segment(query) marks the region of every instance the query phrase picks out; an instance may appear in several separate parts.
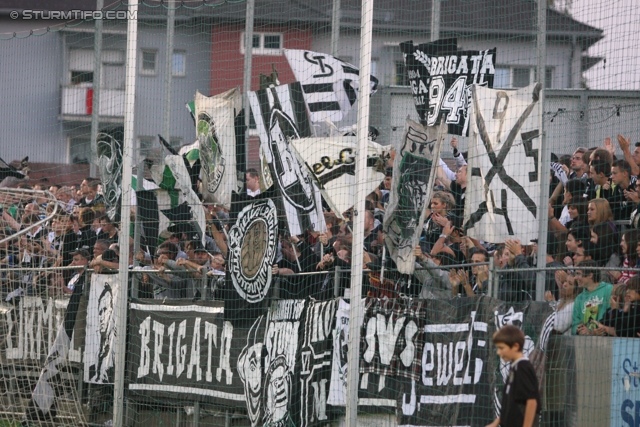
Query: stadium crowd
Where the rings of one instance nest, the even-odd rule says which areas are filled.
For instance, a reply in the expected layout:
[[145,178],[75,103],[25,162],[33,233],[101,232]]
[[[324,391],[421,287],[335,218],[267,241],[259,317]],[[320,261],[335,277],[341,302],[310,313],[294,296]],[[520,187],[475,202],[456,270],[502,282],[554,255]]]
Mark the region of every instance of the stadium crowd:
[[[399,275],[385,245],[383,222],[393,180],[392,158],[388,164],[383,182],[366,199],[364,242],[364,294],[380,297],[406,296],[424,298],[472,297],[488,293],[490,279],[497,288],[497,298],[511,303],[535,299],[536,267],[546,267],[545,298],[557,310],[556,332],[568,334],[632,337],[640,336],[640,276],[632,269],[640,267],[640,185],[636,185],[640,167],[640,141],[632,153],[629,138],[617,136],[623,159],[614,155],[616,148],[608,138],[601,147],[579,148],[571,155],[553,156],[550,176],[549,225],[546,266],[537,266],[537,241],[523,242],[516,239],[490,243],[474,239],[464,234],[463,221],[467,173],[466,154],[458,151],[458,140],[451,138],[455,167],[440,160],[435,186],[426,214],[419,244],[415,249],[416,271],[412,276]],[[0,240],[25,229],[29,230],[0,246],[0,274],[2,298],[9,299],[18,294],[70,294],[85,281],[85,269],[111,274],[118,270],[120,245],[129,244],[129,267],[137,271],[139,298],[202,298],[229,299],[234,292],[224,273],[228,256],[227,233],[232,224],[230,212],[218,206],[204,204],[207,228],[204,240],[190,240],[191,233],[179,226],[160,231],[160,243],[156,251],[133,251],[133,227],[128,242],[119,242],[119,226],[105,214],[99,179],[87,178],[78,186],[51,186],[46,188],[56,199],[5,194],[1,196]],[[327,298],[344,294],[349,287],[353,240],[351,210],[339,217],[325,205],[326,232],[289,236],[280,230],[276,261],[271,270],[280,298]],[[258,172],[250,168],[246,174],[246,198],[261,196]],[[34,267],[64,267],[73,269],[35,271]],[[496,270],[492,279],[488,263],[492,257]],[[46,190],[40,184],[34,190]],[[17,186],[31,189],[26,183]]]

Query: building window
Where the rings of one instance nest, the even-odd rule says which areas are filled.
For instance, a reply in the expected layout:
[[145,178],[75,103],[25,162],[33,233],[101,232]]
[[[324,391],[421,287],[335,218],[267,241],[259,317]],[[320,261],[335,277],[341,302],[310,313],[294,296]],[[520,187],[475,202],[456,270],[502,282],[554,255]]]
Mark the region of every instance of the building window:
[[186,53],[183,51],[174,51],[172,57],[172,76],[186,76]]
[[71,85],[78,85],[84,83],[92,83],[93,81],[93,72],[83,71],[71,71]]
[[138,136],[138,147],[137,152],[135,158],[137,164],[144,159],[148,158],[150,159],[154,158],[156,153],[153,151],[154,146],[155,138],[151,136]]
[[531,68],[514,68],[513,71],[512,83],[511,86],[515,88],[520,88],[528,86],[531,82]]
[[157,71],[156,72],[157,62],[157,51],[153,50],[142,50],[141,58],[140,63],[140,75],[156,75]]
[[69,163],[74,164],[89,164],[91,155],[91,146],[89,138],[69,138]]
[[[251,52],[255,55],[281,55],[283,46],[283,35],[278,33],[254,33],[252,43],[253,51]],[[245,34],[243,31],[240,38],[240,50],[244,55],[245,49]]]
[[404,61],[395,61],[395,75],[394,84],[398,86],[409,86],[409,80],[407,75],[405,66]]
[[[494,79],[494,88],[520,88],[528,86],[537,80],[537,73],[535,67],[506,67],[496,67],[496,71]],[[546,67],[545,88],[549,89],[553,87],[553,67]]]

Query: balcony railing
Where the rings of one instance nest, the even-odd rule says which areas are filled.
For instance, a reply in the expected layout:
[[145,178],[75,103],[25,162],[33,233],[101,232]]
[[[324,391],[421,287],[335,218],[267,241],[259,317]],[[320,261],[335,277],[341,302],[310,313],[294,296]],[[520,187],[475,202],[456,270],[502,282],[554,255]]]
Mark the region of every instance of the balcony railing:
[[[71,86],[67,87],[62,87],[61,108],[61,114],[63,118],[82,116],[90,117],[93,110],[92,106],[93,100],[93,88],[82,86]],[[106,117],[124,117],[124,97],[125,93],[124,89],[101,89],[99,115]]]

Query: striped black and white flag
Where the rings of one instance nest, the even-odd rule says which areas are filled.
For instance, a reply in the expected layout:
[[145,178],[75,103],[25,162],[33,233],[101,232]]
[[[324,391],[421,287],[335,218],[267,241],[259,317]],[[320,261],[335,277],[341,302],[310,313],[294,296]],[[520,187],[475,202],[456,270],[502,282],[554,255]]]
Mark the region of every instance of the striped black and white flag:
[[324,232],[326,228],[322,207],[320,190],[308,174],[306,167],[300,164],[293,151],[289,140],[311,136],[310,125],[303,99],[300,84],[296,83],[272,87],[249,93],[249,101],[260,139],[261,174],[264,185],[268,188],[275,184],[280,193],[290,235],[299,235],[307,230]]
[[[359,69],[353,65],[328,54],[304,50],[297,50],[285,49],[285,54],[296,79],[302,86],[305,101],[310,113],[310,121],[315,123],[327,120],[338,122],[342,120],[356,102],[359,88]],[[373,94],[377,90],[378,80],[372,74],[371,79],[371,90]]]

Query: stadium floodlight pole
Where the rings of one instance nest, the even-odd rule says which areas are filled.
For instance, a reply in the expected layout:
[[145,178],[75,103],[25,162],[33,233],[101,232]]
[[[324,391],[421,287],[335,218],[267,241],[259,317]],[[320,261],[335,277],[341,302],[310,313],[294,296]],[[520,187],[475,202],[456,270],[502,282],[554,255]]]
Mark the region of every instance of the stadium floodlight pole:
[[[103,22],[102,19],[95,19],[94,44],[94,63],[92,91],[92,111],[91,122],[90,145],[91,154],[90,165],[90,177],[96,177],[97,167],[97,138],[99,127],[99,111],[101,84],[101,68]],[[102,10],[104,0],[97,0],[96,5],[96,10]]]
[[357,423],[359,376],[360,329],[362,323],[363,309],[361,302],[362,290],[364,239],[365,205],[367,173],[366,169],[368,146],[369,112],[371,87],[370,83],[373,11],[374,0],[362,0],[362,5],[360,31],[360,65],[357,123],[357,136],[358,144],[356,162],[356,196],[354,212],[353,241],[358,243],[353,245],[350,296],[350,311],[347,377],[346,427],[355,427]]
[[[537,263],[538,267],[546,267],[548,220],[549,186],[550,162],[550,148],[547,141],[544,129],[544,116],[546,77],[546,20],[547,4],[546,0],[538,0],[537,19],[537,81],[541,86],[539,101],[539,109],[540,113],[539,120],[540,155],[539,164],[540,199],[538,211],[539,227]],[[536,280],[536,301],[544,301],[545,284],[546,273],[538,270]]]
[[122,178],[121,225],[119,235],[119,242],[127,242],[120,247],[119,272],[120,287],[116,306],[114,312],[116,316],[116,344],[114,386],[114,400],[113,423],[114,427],[122,427],[124,419],[124,387],[126,352],[126,339],[129,260],[129,243],[131,189],[134,128],[137,41],[138,21],[138,0],[131,0],[128,7],[129,11],[129,17],[127,29],[126,58],[124,121],[124,135],[122,153]]
[[173,51],[174,45],[175,11],[175,0],[168,0],[167,5],[167,22],[166,45],[165,68],[165,95],[164,116],[163,135],[171,145],[171,128],[170,124],[171,118],[171,98]]
[[244,55],[244,65],[242,103],[245,114],[245,124],[246,128],[245,137],[245,157],[244,162],[245,172],[248,166],[249,144],[250,114],[249,98],[248,94],[251,90],[252,72],[253,29],[254,19],[255,0],[246,0],[246,11],[245,34],[244,44],[245,50]]
[[334,57],[338,57],[340,32],[340,24],[341,0],[333,0],[331,36],[331,53]]
[[431,41],[439,40],[440,35],[440,24],[441,6],[440,2],[443,0],[432,0],[431,5],[432,3],[431,26]]

